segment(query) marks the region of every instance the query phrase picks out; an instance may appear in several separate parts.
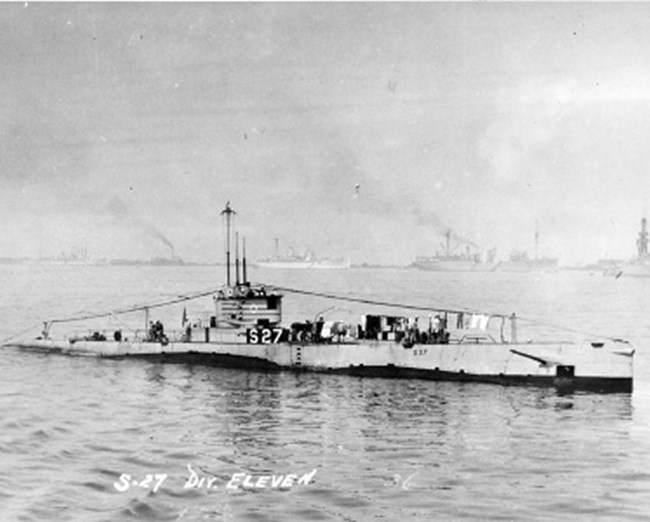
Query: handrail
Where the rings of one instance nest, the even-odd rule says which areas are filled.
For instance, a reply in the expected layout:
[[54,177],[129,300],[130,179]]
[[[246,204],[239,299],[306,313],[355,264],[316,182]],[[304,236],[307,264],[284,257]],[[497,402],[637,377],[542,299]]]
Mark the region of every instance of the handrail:
[[485,333],[484,334],[478,333],[469,334],[465,335],[459,339],[458,344],[483,344],[479,341],[488,341],[484,344],[501,344],[496,341],[492,335]]

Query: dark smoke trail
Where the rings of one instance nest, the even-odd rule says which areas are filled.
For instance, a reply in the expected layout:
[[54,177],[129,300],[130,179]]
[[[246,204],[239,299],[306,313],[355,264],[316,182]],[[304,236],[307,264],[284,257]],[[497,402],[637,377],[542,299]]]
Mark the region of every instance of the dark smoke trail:
[[120,198],[115,196],[107,202],[106,208],[109,213],[117,222],[142,229],[147,234],[159,240],[169,247],[173,255],[174,247],[170,240],[163,235],[157,228],[140,216]]

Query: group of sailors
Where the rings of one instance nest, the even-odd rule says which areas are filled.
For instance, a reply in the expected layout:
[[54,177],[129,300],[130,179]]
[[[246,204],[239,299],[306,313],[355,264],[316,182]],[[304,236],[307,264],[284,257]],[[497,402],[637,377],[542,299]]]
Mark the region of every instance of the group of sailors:
[[[170,341],[164,331],[164,326],[160,320],[150,321],[146,339],[144,340],[147,342],[159,342],[162,344],[166,344]],[[91,334],[82,336],[81,339],[89,341],[106,341],[107,339],[106,335],[103,332],[95,331]],[[122,329],[117,329],[112,333],[113,340],[118,342],[127,341],[127,339],[123,334]]]
[[169,341],[164,331],[164,327],[160,320],[150,321],[147,340],[149,342],[159,342],[165,344]]
[[314,322],[307,320],[303,322],[292,323],[289,336],[290,342],[305,343],[326,343],[333,342],[340,343],[352,339],[352,328],[347,324],[341,321],[327,321],[321,316]]
[[399,328],[396,332],[396,340],[401,340],[405,345],[422,344],[449,344],[450,333],[447,330],[447,318],[437,315],[434,317],[429,316],[429,323],[427,329],[421,329],[418,323],[418,318],[409,318],[403,326],[401,330]]
[[439,315],[429,317],[429,323],[427,327],[421,328],[417,318],[412,318],[370,315],[363,315],[359,324],[355,327],[340,321],[324,321],[324,317],[319,317],[315,322],[309,321],[292,323],[289,336],[290,342],[305,343],[340,343],[357,339],[380,340],[389,340],[402,343],[406,346],[417,344],[448,344],[450,335],[447,329],[447,317]]
[[362,317],[362,321],[359,327],[359,338],[381,340],[392,340],[400,342],[406,346],[411,346],[415,344],[448,344],[450,335],[447,329],[447,314],[443,315],[429,316],[428,326],[424,328],[420,326],[418,318],[367,315]]

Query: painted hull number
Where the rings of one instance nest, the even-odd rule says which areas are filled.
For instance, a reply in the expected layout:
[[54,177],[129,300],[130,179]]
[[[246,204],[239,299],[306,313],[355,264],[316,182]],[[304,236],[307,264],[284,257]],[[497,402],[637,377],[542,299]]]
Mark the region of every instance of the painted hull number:
[[284,340],[284,329],[280,328],[254,328],[252,329],[248,329],[246,335],[246,342],[249,344],[275,344]]
[[423,349],[415,349],[412,353],[416,356],[426,355],[428,351],[429,350],[425,348]]

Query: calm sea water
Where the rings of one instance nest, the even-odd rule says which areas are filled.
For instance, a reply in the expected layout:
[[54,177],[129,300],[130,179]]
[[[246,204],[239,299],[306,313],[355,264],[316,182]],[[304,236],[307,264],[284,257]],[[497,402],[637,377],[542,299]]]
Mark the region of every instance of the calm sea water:
[[[650,280],[615,279],[582,272],[543,274],[440,274],[406,270],[352,269],[348,271],[251,271],[251,279],[274,284],[401,303],[468,307],[502,313],[514,312],[540,321],[527,329],[532,337],[548,335],[549,323],[563,326],[561,337],[587,332],[626,338],[637,348],[634,394],[558,394],[554,390],[477,384],[390,380],[309,374],[247,372],[207,367],[36,354],[3,348],[0,367],[0,519],[16,521],[193,520],[252,521],[495,520],[648,520],[650,509]],[[31,328],[35,334],[42,320],[159,301],[218,286],[223,280],[221,267],[96,267],[42,266],[0,266],[0,340]],[[354,320],[364,309],[357,305],[312,297],[286,295],[285,320],[312,319],[319,313]],[[180,324],[184,306],[190,316],[211,306],[209,299],[151,312],[170,328]],[[145,324],[142,315],[104,318],[109,328],[135,329]],[[281,475],[303,475],[315,472],[308,483],[276,488],[269,485]],[[266,487],[234,487],[248,475]]]

